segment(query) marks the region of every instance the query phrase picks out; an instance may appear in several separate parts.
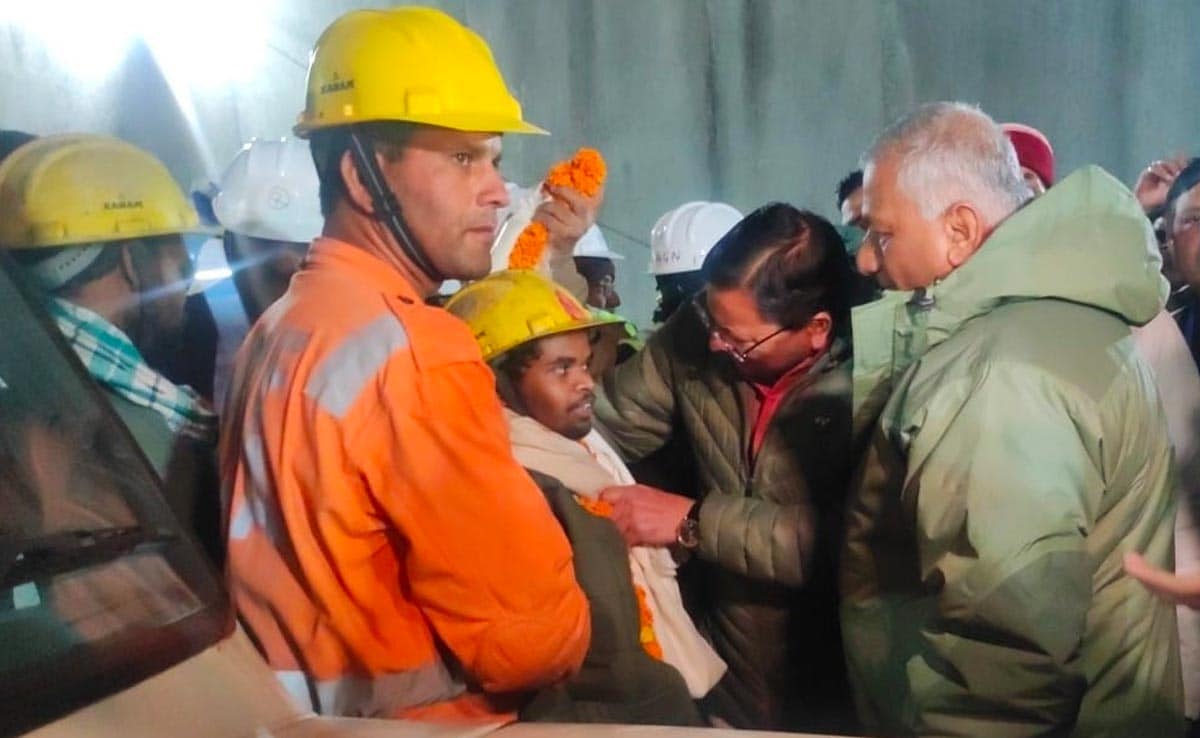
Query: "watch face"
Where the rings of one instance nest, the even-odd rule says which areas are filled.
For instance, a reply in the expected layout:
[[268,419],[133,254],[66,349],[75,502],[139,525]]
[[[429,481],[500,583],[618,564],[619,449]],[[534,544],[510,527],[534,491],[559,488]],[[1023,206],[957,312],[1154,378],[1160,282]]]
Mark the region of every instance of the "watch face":
[[677,543],[687,549],[695,548],[699,542],[699,522],[690,518],[685,518],[680,524],[677,534]]

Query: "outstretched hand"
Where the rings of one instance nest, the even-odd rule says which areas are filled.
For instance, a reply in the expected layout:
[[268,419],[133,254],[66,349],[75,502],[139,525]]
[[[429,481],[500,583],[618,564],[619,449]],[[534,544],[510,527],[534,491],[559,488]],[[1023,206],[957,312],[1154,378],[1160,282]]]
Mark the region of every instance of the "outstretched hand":
[[1200,609],[1200,572],[1183,575],[1177,575],[1149,564],[1139,553],[1127,553],[1124,560],[1125,571],[1131,576],[1143,583],[1146,588],[1166,601],[1183,605],[1192,609]]

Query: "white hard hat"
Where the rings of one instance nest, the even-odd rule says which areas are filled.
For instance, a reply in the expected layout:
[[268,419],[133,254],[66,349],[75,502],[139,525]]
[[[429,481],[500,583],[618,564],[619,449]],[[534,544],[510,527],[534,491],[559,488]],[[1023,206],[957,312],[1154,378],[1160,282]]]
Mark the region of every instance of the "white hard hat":
[[225,172],[219,184],[219,192],[213,200],[213,211],[223,227],[230,231],[252,237],[298,243],[309,242],[320,234],[323,224],[318,196],[319,184],[307,141],[296,139],[253,140],[241,149]]
[[666,275],[700,270],[706,256],[713,246],[743,218],[742,213],[732,206],[721,202],[691,201],[661,215],[651,232],[651,261],[648,272],[655,275]]
[[594,223],[584,233],[576,243],[573,252],[573,256],[580,257],[602,258],[613,260],[624,260],[624,256],[609,249],[606,240],[598,227]]

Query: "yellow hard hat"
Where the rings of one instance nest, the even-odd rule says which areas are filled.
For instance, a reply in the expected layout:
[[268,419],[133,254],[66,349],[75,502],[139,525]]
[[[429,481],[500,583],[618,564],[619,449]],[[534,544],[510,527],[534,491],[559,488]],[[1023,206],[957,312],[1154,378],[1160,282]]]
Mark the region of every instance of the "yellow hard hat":
[[305,137],[314,130],[370,121],[401,121],[475,132],[547,133],[523,119],[520,104],[510,93],[484,39],[444,12],[429,8],[403,7],[381,10],[356,10],[339,17],[321,34],[309,58],[306,105],[294,130],[298,136]]
[[484,360],[488,361],[530,341],[552,335],[622,322],[617,316],[596,316],[565,289],[535,272],[527,270],[507,270],[494,273],[463,288],[448,301],[445,308],[468,325],[480,346]]
[[70,134],[42,137],[19,147],[0,166],[0,249],[49,248],[189,232],[197,229],[197,214],[163,164],[152,155],[119,139],[87,134]]

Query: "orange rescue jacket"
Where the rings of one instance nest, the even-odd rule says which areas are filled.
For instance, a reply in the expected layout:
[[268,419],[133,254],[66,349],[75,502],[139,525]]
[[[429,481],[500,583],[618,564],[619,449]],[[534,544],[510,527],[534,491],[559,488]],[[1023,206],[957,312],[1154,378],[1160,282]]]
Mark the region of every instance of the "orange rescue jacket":
[[531,690],[560,680],[579,668],[590,638],[589,606],[574,577],[570,545],[538,488],[514,459],[492,375],[466,325],[445,311],[427,306],[404,278],[381,260],[347,243],[319,238],[286,294],[255,324],[239,354],[225,418],[221,454],[228,508],[229,579],[236,610],[286,687],[304,704],[323,714],[388,716],[439,715],[476,716],[503,711],[478,694]]

